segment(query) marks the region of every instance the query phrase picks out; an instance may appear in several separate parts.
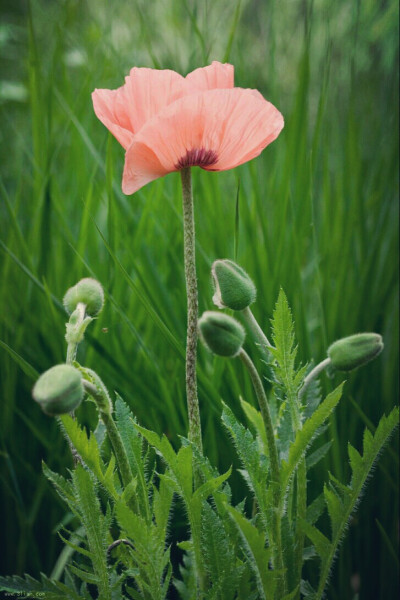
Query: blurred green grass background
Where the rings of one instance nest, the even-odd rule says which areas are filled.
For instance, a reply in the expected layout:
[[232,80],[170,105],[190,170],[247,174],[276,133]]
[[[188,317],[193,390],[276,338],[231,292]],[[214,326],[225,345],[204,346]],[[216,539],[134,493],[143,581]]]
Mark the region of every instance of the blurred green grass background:
[[[90,95],[95,87],[117,88],[132,66],[171,68],[184,74],[215,59],[234,63],[236,86],[257,88],[284,113],[286,125],[280,137],[256,160],[233,171],[216,174],[194,169],[200,310],[211,309],[210,265],[215,258],[235,258],[251,274],[259,291],[254,311],[266,331],[280,285],[286,291],[295,316],[300,360],[323,360],[327,346],[338,337],[365,330],[383,333],[386,351],[370,366],[349,375],[344,398],[325,437],[335,440],[335,449],[309,482],[309,496],[315,496],[330,469],[337,477],[349,477],[346,455],[347,439],[359,448],[364,424],[373,427],[398,399],[398,70],[398,6],[396,1],[228,1],[165,0],[161,2],[88,0],[27,1],[2,0],[0,29],[1,199],[0,210],[0,373],[0,453],[2,540],[1,574],[51,572],[62,547],[55,532],[68,517],[41,473],[41,459],[62,472],[70,465],[67,448],[55,423],[41,413],[29,395],[36,374],[65,359],[64,316],[60,302],[67,288],[83,276],[94,275],[106,288],[107,305],[78,354],[78,360],[99,372],[110,389],[120,392],[144,426],[165,432],[175,441],[188,430],[184,392],[185,303],[179,175],[174,174],[149,185],[128,199],[120,190],[124,151],[94,116]],[[353,521],[332,577],[328,598],[336,600],[359,599],[397,598],[398,591],[398,438],[384,455]],[[240,414],[239,396],[253,402],[252,391],[240,364],[212,358],[200,347],[198,372],[205,452],[222,469],[235,462],[234,450],[219,424],[221,398]],[[231,484],[238,501],[247,492],[236,474]],[[236,195],[240,178],[239,225],[236,221]],[[325,391],[338,382],[323,379]]]

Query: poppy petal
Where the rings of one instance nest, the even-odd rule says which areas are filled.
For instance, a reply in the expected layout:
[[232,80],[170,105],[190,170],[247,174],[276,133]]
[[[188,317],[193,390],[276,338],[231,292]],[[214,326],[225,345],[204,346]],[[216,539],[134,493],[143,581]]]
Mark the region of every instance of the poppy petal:
[[109,130],[123,147],[128,148],[133,138],[133,131],[130,124],[128,111],[129,109],[124,100],[124,94],[123,87],[114,90],[102,89],[96,89],[92,94],[92,98],[95,114],[99,119]]
[[126,168],[133,174],[136,169],[135,163],[142,154],[144,145],[154,153],[165,173],[176,171],[186,166],[199,166],[207,170],[227,170],[259,155],[264,148],[276,138],[283,126],[283,117],[277,109],[259,95],[254,95],[253,90],[235,89],[212,90],[183,97],[166,107],[157,115],[143,126],[126,153]]
[[218,151],[219,159],[211,170],[226,170],[234,168],[258,156],[264,148],[277,138],[284,125],[284,120],[282,115],[273,104],[264,99],[260,93],[254,94],[255,90],[235,88],[232,92],[231,103],[226,107],[224,131]]
[[98,89],[93,92],[92,96],[95,113],[100,120],[112,133],[126,150],[132,141],[134,133],[138,132],[145,122],[151,118],[167,105],[183,95],[185,88],[184,78],[176,72],[168,70],[159,70],[136,67],[130,70],[130,75],[125,78],[125,84],[116,90]]
[[128,195],[132,194],[148,183],[167,174],[169,171],[164,168],[155,154],[152,149],[142,142],[134,140],[125,156],[125,160],[122,184],[122,189],[123,193]]
[[213,61],[211,65],[197,69],[187,75],[185,81],[190,85],[191,93],[199,91],[204,91],[214,89],[222,89],[233,88],[234,84],[234,68],[232,64]]
[[132,129],[135,133],[139,131],[146,121],[152,118],[166,106],[182,96],[185,88],[184,78],[179,74],[171,70],[159,70],[147,68],[140,68],[134,67],[125,79],[124,91],[129,113]]

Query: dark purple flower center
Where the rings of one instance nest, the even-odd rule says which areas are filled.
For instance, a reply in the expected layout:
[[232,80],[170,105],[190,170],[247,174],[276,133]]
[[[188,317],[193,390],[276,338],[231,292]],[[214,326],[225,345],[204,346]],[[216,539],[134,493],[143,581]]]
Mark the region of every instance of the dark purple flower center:
[[184,168],[194,166],[198,166],[203,168],[208,167],[216,163],[218,158],[216,152],[212,150],[207,150],[203,148],[193,149],[187,151],[186,155],[185,155],[179,159],[175,166],[178,170]]

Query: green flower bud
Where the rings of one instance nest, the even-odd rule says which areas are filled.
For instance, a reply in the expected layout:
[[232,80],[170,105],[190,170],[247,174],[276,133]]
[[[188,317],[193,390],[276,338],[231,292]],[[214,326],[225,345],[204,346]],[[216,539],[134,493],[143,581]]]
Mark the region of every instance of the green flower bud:
[[79,303],[83,303],[86,307],[86,313],[93,317],[100,313],[103,307],[104,301],[104,292],[100,283],[92,278],[85,278],[81,280],[74,286],[68,289],[64,297],[63,302],[65,309],[71,315]]
[[333,367],[338,370],[343,371],[350,371],[371,361],[381,352],[384,346],[381,335],[374,333],[360,333],[335,341],[328,349],[327,353]]
[[80,404],[84,396],[84,391],[81,373],[71,365],[63,364],[52,367],[40,376],[33,389],[32,394],[35,401],[38,402],[42,409],[45,413],[52,416],[64,414],[74,411]]
[[199,320],[199,330],[203,341],[210,351],[218,355],[228,357],[235,357],[240,351],[245,339],[245,333],[244,329],[240,323],[232,317],[227,315],[212,311],[206,311]]
[[256,287],[246,272],[241,267],[231,260],[225,259],[214,261],[211,272],[212,274],[215,291],[213,298],[214,304],[219,308],[228,308],[238,311],[246,308],[256,300]]

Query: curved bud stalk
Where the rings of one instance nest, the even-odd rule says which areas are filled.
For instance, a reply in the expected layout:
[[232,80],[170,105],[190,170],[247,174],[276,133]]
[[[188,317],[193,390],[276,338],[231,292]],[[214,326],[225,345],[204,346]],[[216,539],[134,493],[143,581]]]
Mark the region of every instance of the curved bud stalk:
[[104,424],[113,449],[121,476],[122,482],[125,488],[130,484],[133,478],[126,451],[117,427],[112,416],[112,403],[108,392],[104,384],[98,375],[90,369],[81,369],[87,379],[83,379],[83,385],[85,392],[91,396],[95,402],[99,411],[102,420]]

